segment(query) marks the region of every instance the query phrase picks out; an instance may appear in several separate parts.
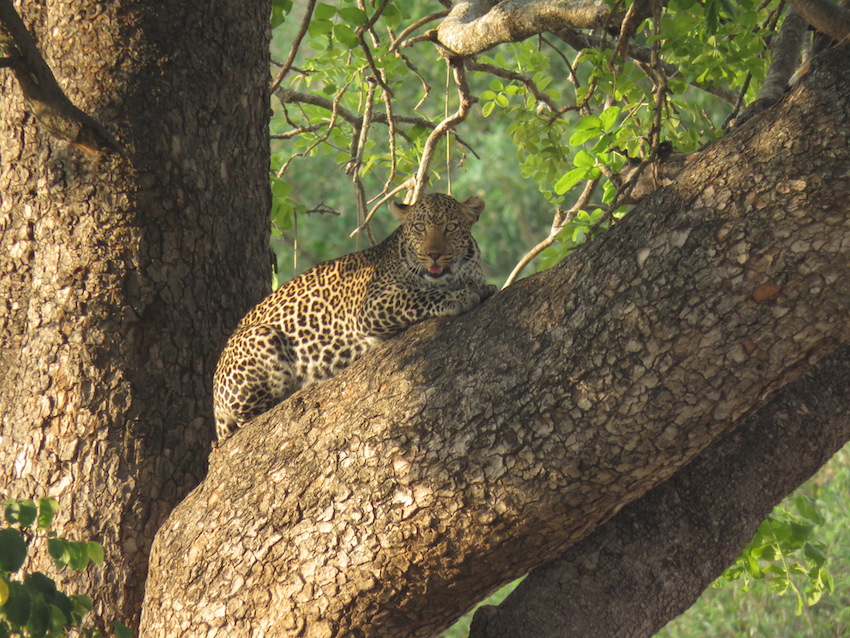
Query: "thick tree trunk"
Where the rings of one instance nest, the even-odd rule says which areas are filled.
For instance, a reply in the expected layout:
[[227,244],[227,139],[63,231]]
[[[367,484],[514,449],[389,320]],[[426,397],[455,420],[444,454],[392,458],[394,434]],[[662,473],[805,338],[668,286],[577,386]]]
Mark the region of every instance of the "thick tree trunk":
[[268,225],[268,3],[150,2],[83,0],[61,3],[27,0],[17,7],[69,99],[113,133],[127,154],[90,156],[51,136],[23,102],[20,85],[9,70],[1,71],[0,160],[0,485],[3,496],[58,496],[61,508],[60,531],[69,537],[99,539],[106,548],[106,565],[85,575],[83,590],[101,603],[104,616],[135,624],[140,610],[148,556],[154,532],[177,502],[203,478],[212,435],[210,378],[219,348],[240,315],[265,292],[268,277],[264,230]]
[[[432,635],[492,588],[556,556],[622,507],[665,480],[850,337],[850,220],[848,214],[850,68],[840,50],[828,54],[785,102],[701,154],[680,174],[677,183],[647,200],[612,231],[551,270],[518,283],[463,317],[420,324],[323,385],[302,391],[238,433],[212,457],[209,477],[174,511],[154,542],[142,636],[399,636]],[[781,474],[785,462],[781,457],[763,471]]]

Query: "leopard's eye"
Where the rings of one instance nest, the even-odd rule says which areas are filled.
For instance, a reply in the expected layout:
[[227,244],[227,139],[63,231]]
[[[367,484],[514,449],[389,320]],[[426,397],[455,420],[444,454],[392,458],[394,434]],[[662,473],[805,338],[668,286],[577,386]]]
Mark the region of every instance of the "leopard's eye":
[[451,222],[446,225],[446,232],[452,232],[456,231],[459,227],[459,224],[452,222]]
[[420,232],[424,232],[426,228],[425,224],[421,222],[417,222],[412,225],[412,226],[415,231]]

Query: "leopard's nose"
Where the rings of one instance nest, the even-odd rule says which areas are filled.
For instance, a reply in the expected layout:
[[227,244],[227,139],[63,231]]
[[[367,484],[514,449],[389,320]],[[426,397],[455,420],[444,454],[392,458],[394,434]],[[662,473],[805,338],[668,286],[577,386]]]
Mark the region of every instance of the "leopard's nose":
[[436,262],[442,255],[442,253],[440,252],[429,252],[428,254],[431,259]]

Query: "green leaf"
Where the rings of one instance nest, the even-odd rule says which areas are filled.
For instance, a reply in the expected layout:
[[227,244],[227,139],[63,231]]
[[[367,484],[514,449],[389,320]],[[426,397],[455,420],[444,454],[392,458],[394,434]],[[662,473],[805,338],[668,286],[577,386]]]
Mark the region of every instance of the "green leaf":
[[70,598],[72,602],[80,607],[86,611],[91,611],[93,608],[93,602],[91,598],[85,595],[71,595]]
[[482,107],[482,116],[486,118],[491,114],[495,106],[495,102],[490,101],[485,103]]
[[336,7],[325,3],[320,3],[315,7],[313,15],[313,19],[327,20],[331,18],[336,15],[337,11]]
[[20,583],[13,581],[9,583],[10,591],[10,596],[3,608],[3,611],[10,622],[16,625],[22,626],[26,625],[30,615],[31,603],[31,598],[29,589]]
[[131,630],[126,626],[118,621],[113,622],[113,628],[116,638],[133,638],[133,634]]
[[72,622],[70,617],[58,606],[54,604],[48,604],[50,616],[50,636],[61,635],[65,635],[66,634],[65,630],[75,623]]
[[89,559],[98,565],[102,565],[104,561],[104,551],[102,545],[99,543],[94,541],[90,541],[86,544],[87,548],[87,552]]
[[26,624],[28,634],[34,638],[39,638],[45,635],[50,626],[51,618],[51,613],[49,607],[45,601],[38,597],[33,597],[31,603],[30,615]]
[[27,551],[27,545],[18,529],[9,528],[5,528],[0,531],[0,570],[7,572],[15,572],[20,569],[26,559]]
[[358,26],[365,24],[368,19],[368,17],[365,11],[359,8],[353,7],[340,8],[338,12],[343,20],[350,24]]
[[308,26],[308,32],[310,36],[315,37],[327,34],[332,32],[334,26],[332,22],[328,20],[318,19],[313,19]]
[[499,106],[503,108],[507,108],[509,106],[509,102],[507,98],[504,94],[497,94],[494,99],[495,103]]
[[819,513],[814,499],[804,495],[798,495],[795,499],[795,504],[800,515],[818,525],[823,524],[824,520],[823,516]]
[[746,557],[746,567],[747,571],[752,577],[756,579],[760,579],[764,577],[764,574],[758,564],[758,561],[749,553]]
[[36,518],[38,513],[36,503],[30,499],[18,499],[16,500],[7,502],[5,516],[8,523],[16,523],[23,527],[29,527]]
[[350,49],[357,47],[359,44],[359,38],[351,28],[344,24],[337,24],[333,26],[334,38],[342,44]]
[[573,162],[576,167],[591,167],[595,165],[595,159],[588,152],[584,150],[580,150],[574,157]]
[[556,194],[560,195],[563,194],[571,189],[587,175],[588,171],[587,167],[580,167],[571,170],[564,174],[555,184],[553,188]]
[[34,572],[34,573],[27,575],[24,580],[25,585],[40,593],[49,599],[55,594],[57,590],[55,582],[51,578],[40,572]]
[[591,139],[600,135],[600,131],[595,129],[576,130],[569,139],[569,144],[572,146],[577,146],[582,144]]
[[68,543],[65,539],[54,537],[48,539],[48,552],[53,559],[57,567],[62,568],[69,564],[71,557],[67,547]]
[[2,607],[9,598],[9,585],[4,577],[0,576],[0,607]]
[[39,529],[46,529],[50,527],[55,515],[59,508],[57,499],[51,498],[39,498],[38,503],[39,512],[38,515],[37,524]]
[[621,110],[619,106],[611,106],[604,111],[599,117],[602,129],[606,131],[610,130],[614,126]]
[[86,542],[70,541],[67,544],[67,548],[70,555],[70,559],[69,566],[75,571],[83,571],[88,565],[89,559],[87,543]]
[[582,117],[578,123],[575,130],[590,130],[601,131],[601,120],[599,116],[593,115],[588,115]]
[[826,561],[826,556],[822,550],[813,544],[807,542],[804,545],[804,555],[813,563],[815,567],[821,567]]

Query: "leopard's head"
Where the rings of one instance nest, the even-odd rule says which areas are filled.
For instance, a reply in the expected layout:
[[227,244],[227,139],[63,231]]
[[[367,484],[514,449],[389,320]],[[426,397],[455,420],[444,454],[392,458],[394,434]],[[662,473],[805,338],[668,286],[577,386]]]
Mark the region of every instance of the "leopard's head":
[[471,227],[478,219],[486,204],[481,198],[471,197],[462,203],[447,195],[434,193],[424,196],[412,205],[390,203],[391,210],[402,222],[401,230],[403,238],[405,259],[412,270],[421,276],[436,279],[450,275],[454,264],[467,257],[473,250]]

